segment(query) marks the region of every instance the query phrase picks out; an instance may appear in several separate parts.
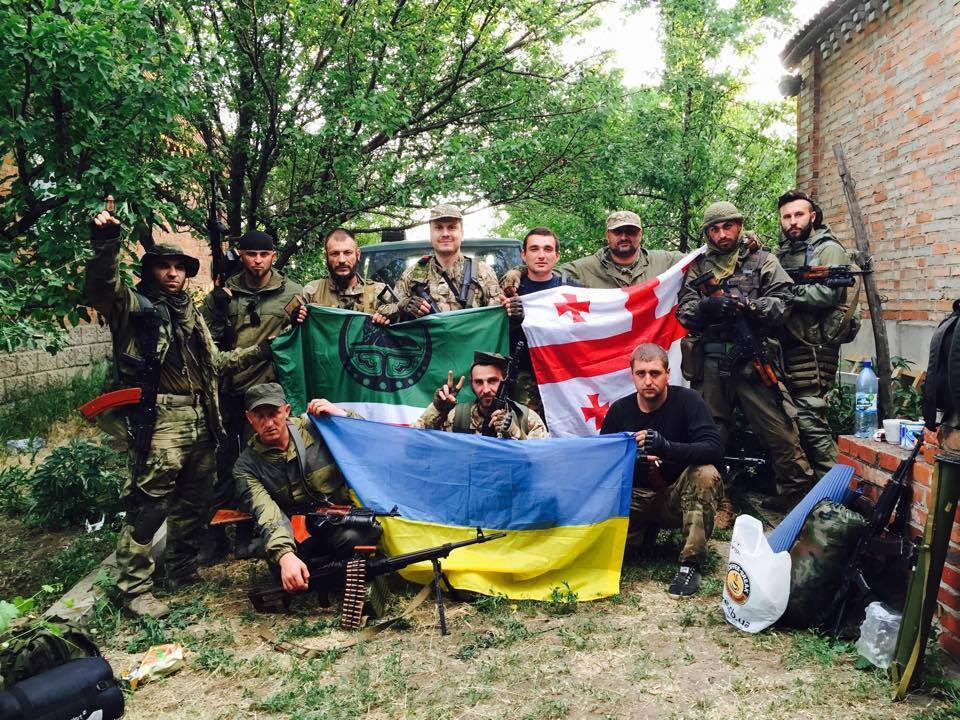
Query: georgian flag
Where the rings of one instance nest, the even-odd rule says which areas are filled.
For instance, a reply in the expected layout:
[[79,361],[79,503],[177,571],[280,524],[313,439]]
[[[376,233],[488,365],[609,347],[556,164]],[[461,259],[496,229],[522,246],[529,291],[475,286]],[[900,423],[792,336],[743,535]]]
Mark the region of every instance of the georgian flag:
[[678,295],[686,268],[704,249],[698,248],[660,275],[640,285],[617,289],[591,289],[563,286],[522,296],[524,312],[523,328],[530,348],[531,358],[552,437],[598,435],[610,403],[635,391],[629,368],[629,356],[639,344],[653,342],[667,350],[671,367],[670,384],[685,384],[680,373],[680,340],[687,332],[675,317]]

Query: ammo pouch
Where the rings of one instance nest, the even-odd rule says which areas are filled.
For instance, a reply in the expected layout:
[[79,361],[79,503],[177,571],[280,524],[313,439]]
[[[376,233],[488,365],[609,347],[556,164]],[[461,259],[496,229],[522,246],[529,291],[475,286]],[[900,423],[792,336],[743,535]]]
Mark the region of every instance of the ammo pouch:
[[859,312],[851,312],[847,306],[841,305],[831,312],[821,323],[821,336],[827,345],[839,345],[848,343],[853,341],[861,328],[862,322]]
[[704,354],[700,337],[688,334],[681,339],[680,344],[682,356],[681,359],[681,373],[684,379],[690,382],[698,382],[704,379]]
[[53,669],[23,680],[0,694],[0,720],[72,720],[76,718],[98,718],[102,720],[113,720],[122,716],[124,712],[124,696],[114,679],[111,667],[102,657],[90,657],[71,661]]

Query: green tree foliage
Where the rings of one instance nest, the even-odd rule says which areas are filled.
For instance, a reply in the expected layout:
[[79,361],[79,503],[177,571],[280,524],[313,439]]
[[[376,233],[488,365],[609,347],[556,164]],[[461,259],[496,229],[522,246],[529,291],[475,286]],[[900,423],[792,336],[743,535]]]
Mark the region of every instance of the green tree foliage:
[[560,43],[587,25],[597,0],[450,0],[439,5],[408,1],[268,0],[255,6],[233,0],[195,3],[181,0],[183,18],[190,30],[190,60],[203,101],[191,118],[217,168],[223,169],[220,193],[227,201],[229,226],[234,235],[254,225],[274,229],[285,242],[279,264],[324,230],[347,222],[369,228],[410,225],[413,214],[443,198],[470,205],[480,200],[497,205],[536,195],[562,166],[592,152],[600,109],[620,88],[597,68],[597,58],[568,66],[561,61]]
[[765,104],[742,101],[742,80],[735,72],[718,69],[721,53],[726,48],[748,55],[761,30],[775,20],[785,19],[787,3],[782,0],[742,1],[722,10],[716,0],[662,0],[658,5],[665,69],[657,87],[641,88],[626,98],[620,112],[605,117],[604,140],[588,163],[570,164],[553,179],[555,187],[564,188],[556,202],[526,201],[513,206],[501,231],[513,235],[532,225],[551,224],[562,234],[565,257],[579,257],[602,244],[602,219],[611,208],[629,208],[638,211],[645,221],[646,245],[690,250],[700,244],[700,219],[703,208],[713,200],[729,199],[739,206],[750,226],[772,241],[778,233],[773,199],[795,180],[794,142],[778,137],[770,128],[793,122],[789,102]]
[[167,4],[154,0],[0,0],[0,140],[0,189],[0,347],[38,346],[53,350],[62,346],[64,323],[76,323],[85,312],[77,306],[82,263],[86,250],[86,222],[108,192],[118,197],[118,211],[128,225],[137,227],[136,237],[149,245],[151,223],[168,223],[174,208],[159,197],[161,187],[182,186],[191,173],[190,160],[181,153],[169,152],[185,130],[179,116],[188,105],[189,68],[182,60],[182,47],[177,33],[171,30],[172,15]]

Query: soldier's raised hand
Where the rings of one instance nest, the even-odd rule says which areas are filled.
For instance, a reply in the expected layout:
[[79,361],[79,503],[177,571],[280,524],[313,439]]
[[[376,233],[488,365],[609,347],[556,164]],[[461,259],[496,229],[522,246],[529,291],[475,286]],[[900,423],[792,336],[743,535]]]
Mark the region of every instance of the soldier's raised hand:
[[105,209],[101,211],[91,220],[90,227],[91,240],[108,240],[119,238],[120,234],[120,223],[118,219],[113,216],[114,208],[114,199],[112,195],[108,195],[106,199],[106,204]]
[[436,391],[433,400],[434,407],[442,414],[448,414],[456,405],[456,401],[457,395],[463,386],[465,381],[465,377],[461,375],[455,387],[453,381],[453,371],[449,369],[447,382]]
[[323,397],[319,399],[312,399],[308,404],[306,413],[319,417],[323,415],[331,415],[345,417],[347,415],[346,411]]

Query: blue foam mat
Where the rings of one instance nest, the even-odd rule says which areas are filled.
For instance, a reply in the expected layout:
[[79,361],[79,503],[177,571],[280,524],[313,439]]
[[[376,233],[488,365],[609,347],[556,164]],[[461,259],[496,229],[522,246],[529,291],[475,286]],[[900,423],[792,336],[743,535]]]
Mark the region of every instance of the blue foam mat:
[[794,543],[807,517],[814,506],[822,500],[828,498],[836,502],[842,502],[848,490],[849,483],[854,471],[853,467],[842,464],[837,464],[824,476],[783,520],[766,538],[774,552],[789,551]]

